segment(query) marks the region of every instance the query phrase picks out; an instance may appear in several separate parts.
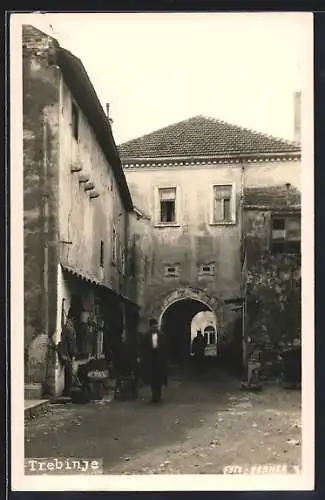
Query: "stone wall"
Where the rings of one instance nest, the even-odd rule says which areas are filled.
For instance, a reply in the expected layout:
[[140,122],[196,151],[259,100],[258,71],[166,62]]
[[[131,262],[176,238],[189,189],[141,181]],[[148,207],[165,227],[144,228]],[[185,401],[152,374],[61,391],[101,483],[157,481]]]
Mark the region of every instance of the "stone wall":
[[[127,230],[127,216],[113,171],[98,143],[94,132],[63,78],[61,78],[60,137],[60,160],[59,164],[60,180],[60,192],[65,193],[60,204],[60,223],[61,261],[66,264],[87,273],[118,293],[124,294],[126,290],[125,281],[126,277],[122,270],[123,253],[126,260],[127,242],[126,236]],[[76,106],[78,117],[78,139],[74,137],[72,126],[72,103]],[[117,239],[115,259],[113,258],[113,229]],[[103,242],[103,266],[100,265],[100,250],[101,242]],[[98,198],[90,198],[93,192],[98,193]],[[88,182],[82,182],[84,175],[88,178]],[[95,189],[86,190],[92,183]]]
[[[162,167],[158,168],[134,167],[125,167],[125,172],[134,203],[141,208],[151,217],[152,222],[151,251],[145,256],[147,268],[146,285],[143,294],[143,316],[160,316],[163,299],[175,290],[190,286],[198,289],[221,302],[225,299],[239,295],[241,291],[241,253],[242,235],[240,201],[242,183],[247,186],[275,185],[289,183],[298,188],[300,184],[300,162],[296,160],[287,161],[257,162],[245,163],[243,176],[241,163],[210,165],[198,165],[194,167]],[[211,221],[212,185],[232,182],[236,194],[235,223],[228,225],[212,225]],[[155,193],[156,187],[177,186],[179,201],[178,209],[179,225],[172,227],[160,227],[156,225],[157,211]],[[231,308],[227,306],[218,310],[218,323],[224,325],[231,324],[236,317]],[[164,265],[179,264],[179,277],[164,277]],[[199,271],[200,264],[214,262],[214,272],[210,275],[202,275]],[[260,224],[265,224],[261,219]]]
[[300,336],[301,320],[301,279],[300,272],[301,266],[300,255],[280,254],[273,255],[270,251],[271,211],[248,210],[245,215],[246,229],[246,245],[247,267],[246,273],[247,301],[247,333],[253,337],[270,337],[271,343],[275,345],[282,341],[289,342],[294,338]]
[[58,222],[57,217],[58,195],[58,184],[57,167],[59,143],[58,138],[59,116],[59,69],[54,65],[56,45],[52,39],[27,26],[23,28],[23,141],[24,167],[23,171],[24,181],[24,312],[25,366],[25,381],[37,383],[44,383],[46,349],[43,336],[52,335],[56,328],[56,287],[58,250],[57,241]]
[[140,331],[144,332],[148,327],[148,314],[146,306],[147,294],[147,288],[151,273],[152,263],[152,235],[153,229],[151,220],[147,215],[139,211],[136,211],[130,214],[129,224],[128,255],[127,267],[128,281],[128,296],[132,297],[139,307],[139,322],[138,327]]
[[[152,219],[152,241],[149,255],[147,257],[147,277],[143,300],[144,304],[143,313],[146,317],[160,317],[163,300],[176,290],[190,287],[201,290],[206,295],[220,300],[239,294],[240,287],[240,255],[239,251],[241,234],[240,227],[239,200],[241,173],[240,167],[221,167],[216,169],[197,169],[188,171],[184,168],[176,169],[140,169],[132,171],[125,171],[134,203],[142,208]],[[233,224],[225,225],[211,225],[211,206],[213,183],[234,183],[236,200],[236,217]],[[178,204],[179,224],[171,227],[158,227],[156,218],[155,189],[169,185],[178,185]],[[164,273],[165,266],[179,266],[179,275],[175,277],[167,277]],[[205,275],[200,272],[200,266],[206,263],[213,263],[213,272]],[[218,310],[220,324],[224,323],[222,311]],[[231,311],[227,310],[225,314],[231,316]]]

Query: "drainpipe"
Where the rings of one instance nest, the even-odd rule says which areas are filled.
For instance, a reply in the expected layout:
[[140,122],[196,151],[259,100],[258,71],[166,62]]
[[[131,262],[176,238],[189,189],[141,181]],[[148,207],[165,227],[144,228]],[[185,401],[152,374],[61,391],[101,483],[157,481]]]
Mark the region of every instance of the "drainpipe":
[[241,290],[243,298],[242,307],[242,339],[243,361],[243,366],[245,375],[247,375],[248,365],[248,342],[246,326],[246,247],[244,221],[244,198],[245,176],[245,166],[243,162],[241,165],[241,179],[240,202],[240,213],[241,235]]
[[43,173],[43,190],[42,194],[43,202],[43,207],[44,223],[43,227],[44,243],[44,253],[43,276],[43,296],[44,332],[48,338],[48,342],[45,364],[45,375],[43,385],[43,394],[47,395],[49,392],[48,375],[49,377],[50,349],[49,316],[49,279],[48,275],[49,265],[49,249],[48,244],[49,222],[48,220],[49,216],[49,195],[48,191],[49,187],[48,178],[48,156],[47,151],[48,135],[46,114],[43,111],[43,139],[42,143],[43,149],[42,167]]
[[49,213],[48,192],[48,167],[47,144],[47,127],[46,116],[43,112],[43,176],[43,180],[44,224],[43,230],[44,232],[44,260],[43,273],[44,313],[44,330],[47,335],[49,334],[49,313],[48,308],[49,304],[48,291],[48,269],[49,265],[48,250],[48,234],[49,230],[48,217]]

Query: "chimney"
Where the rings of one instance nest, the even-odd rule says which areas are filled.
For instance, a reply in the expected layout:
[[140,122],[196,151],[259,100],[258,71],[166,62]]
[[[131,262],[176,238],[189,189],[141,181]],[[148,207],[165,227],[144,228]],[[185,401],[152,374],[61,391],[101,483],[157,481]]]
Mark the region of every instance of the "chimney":
[[106,112],[108,120],[111,125],[113,124],[113,120],[110,116],[110,104],[108,103],[106,103]]
[[301,91],[297,91],[294,95],[294,138],[295,142],[300,143],[301,141]]

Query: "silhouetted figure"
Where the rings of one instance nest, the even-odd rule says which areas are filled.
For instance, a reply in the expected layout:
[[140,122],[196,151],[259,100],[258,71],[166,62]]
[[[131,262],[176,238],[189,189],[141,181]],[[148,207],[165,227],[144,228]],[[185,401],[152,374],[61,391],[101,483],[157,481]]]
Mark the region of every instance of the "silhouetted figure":
[[162,386],[167,384],[167,359],[166,340],[164,335],[159,330],[157,321],[153,319],[149,323],[149,331],[144,336],[142,344],[142,355],[143,383],[146,385],[150,385],[152,394],[152,402],[156,403],[161,401]]
[[289,349],[282,353],[281,358],[282,356],[283,368],[284,380],[288,388],[292,388],[293,389],[301,387],[301,345],[296,343],[293,347]]
[[58,351],[61,361],[64,366],[64,395],[69,396],[72,385],[73,373],[73,363],[76,353],[76,333],[73,318],[69,315],[63,327],[61,335],[61,340],[58,345]]
[[201,332],[201,330],[198,330],[196,335],[193,340],[192,345],[192,352],[194,356],[194,361],[195,369],[200,371],[203,367],[205,355],[204,354],[206,343],[205,339]]

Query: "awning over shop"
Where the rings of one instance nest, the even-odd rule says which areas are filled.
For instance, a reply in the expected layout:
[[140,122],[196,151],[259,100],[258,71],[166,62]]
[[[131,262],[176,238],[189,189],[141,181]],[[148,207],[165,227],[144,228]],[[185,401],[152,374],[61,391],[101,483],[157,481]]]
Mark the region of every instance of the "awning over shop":
[[76,268],[72,266],[60,263],[63,270],[84,281],[92,285],[97,286],[114,295],[120,299],[120,300],[124,301],[128,304],[138,309],[141,307],[139,306],[128,298],[117,292],[105,284],[101,282],[96,278],[83,271]]
[[98,280],[94,277],[91,276],[87,274],[83,271],[78,270],[78,269],[71,266],[60,263],[63,270],[74,275],[76,277],[82,280],[91,284],[103,287],[108,288],[107,286],[103,284]]

